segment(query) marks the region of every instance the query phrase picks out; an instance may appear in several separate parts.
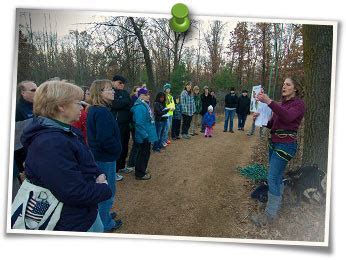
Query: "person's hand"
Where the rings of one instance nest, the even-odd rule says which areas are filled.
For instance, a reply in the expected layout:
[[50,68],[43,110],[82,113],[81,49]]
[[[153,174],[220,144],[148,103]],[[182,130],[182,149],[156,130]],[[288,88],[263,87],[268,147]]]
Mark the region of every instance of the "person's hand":
[[262,102],[262,103],[266,103],[268,106],[272,101],[267,95],[262,92],[261,92],[256,96],[256,100]]
[[104,183],[108,184],[107,180],[106,179],[106,175],[104,174],[100,174],[96,179],[96,183],[100,183],[98,184]]

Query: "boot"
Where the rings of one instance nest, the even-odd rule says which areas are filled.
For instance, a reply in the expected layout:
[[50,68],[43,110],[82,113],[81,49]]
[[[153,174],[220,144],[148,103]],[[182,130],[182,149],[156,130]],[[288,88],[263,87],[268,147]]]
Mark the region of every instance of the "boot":
[[257,227],[263,227],[272,223],[274,219],[269,216],[266,212],[262,212],[262,213],[252,215],[250,219]]
[[278,196],[274,195],[269,192],[268,193],[268,199],[267,203],[266,208],[262,213],[251,216],[251,220],[256,226],[261,227],[268,225],[269,225],[276,219],[279,208],[280,210],[281,200],[282,196]]
[[[268,192],[268,198],[267,205],[265,211],[267,215],[274,219],[277,217],[277,214],[281,206],[282,195],[278,196],[271,194],[273,193]],[[280,190],[283,191],[283,189]]]

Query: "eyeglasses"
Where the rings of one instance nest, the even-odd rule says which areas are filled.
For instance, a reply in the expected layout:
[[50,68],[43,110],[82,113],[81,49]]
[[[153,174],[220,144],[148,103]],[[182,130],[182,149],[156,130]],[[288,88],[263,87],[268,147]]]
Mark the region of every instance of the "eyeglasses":
[[36,89],[31,89],[29,90],[22,90],[25,91],[36,92]]

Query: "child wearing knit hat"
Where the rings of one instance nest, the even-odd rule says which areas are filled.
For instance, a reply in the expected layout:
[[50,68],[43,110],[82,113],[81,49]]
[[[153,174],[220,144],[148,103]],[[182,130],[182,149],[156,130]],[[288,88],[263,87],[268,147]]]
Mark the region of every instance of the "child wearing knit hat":
[[213,128],[216,122],[216,117],[214,112],[213,111],[213,107],[211,104],[208,108],[208,112],[205,113],[203,117],[203,123],[205,127],[205,137],[212,137],[213,133]]

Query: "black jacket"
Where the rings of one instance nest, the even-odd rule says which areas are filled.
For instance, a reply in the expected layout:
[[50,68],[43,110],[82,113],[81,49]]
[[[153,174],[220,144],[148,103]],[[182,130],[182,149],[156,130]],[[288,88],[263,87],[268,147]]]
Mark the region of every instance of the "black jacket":
[[210,106],[211,104],[214,109],[215,109],[217,102],[216,97],[211,96]]
[[238,97],[235,93],[233,94],[230,93],[225,96],[225,107],[230,108],[234,108],[236,109],[238,105]]
[[118,123],[119,124],[129,124],[132,120],[132,115],[130,111],[130,110],[132,106],[132,101],[129,94],[126,90],[123,90],[115,89],[114,100],[112,103],[112,107],[111,110],[114,116]]
[[244,115],[246,115],[250,113],[250,101],[251,101],[249,97],[241,95],[238,100],[237,113]]
[[167,113],[167,111],[163,111],[163,110],[165,107],[165,105],[163,103],[156,101],[154,103],[154,111],[155,121],[166,121],[167,119],[167,117],[163,117],[161,116]]
[[202,107],[201,114],[202,115],[204,115],[208,110],[208,106],[211,105],[212,101],[211,99],[212,99],[211,95],[209,93],[208,96],[205,96],[204,92],[203,94],[201,94]]

